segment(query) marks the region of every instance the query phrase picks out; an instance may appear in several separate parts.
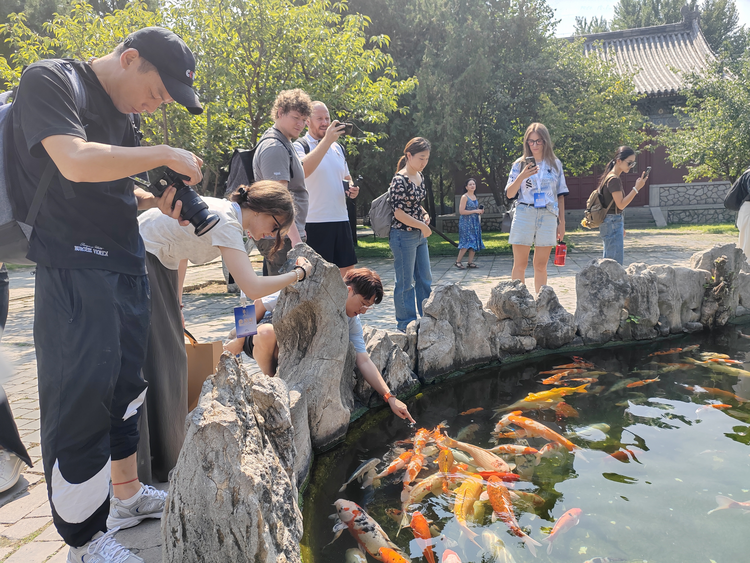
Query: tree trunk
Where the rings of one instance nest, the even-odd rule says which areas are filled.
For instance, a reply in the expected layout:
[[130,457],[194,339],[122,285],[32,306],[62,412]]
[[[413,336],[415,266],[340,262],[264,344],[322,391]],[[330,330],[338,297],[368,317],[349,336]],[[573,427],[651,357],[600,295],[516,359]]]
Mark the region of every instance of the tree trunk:
[[427,192],[427,211],[430,217],[431,225],[435,225],[436,223],[435,205],[434,200],[434,194],[432,188],[432,184],[431,177],[429,174],[424,177],[425,185]]
[[163,132],[164,142],[165,145],[169,145],[168,124],[167,114],[166,112],[166,108],[163,104],[161,107]]

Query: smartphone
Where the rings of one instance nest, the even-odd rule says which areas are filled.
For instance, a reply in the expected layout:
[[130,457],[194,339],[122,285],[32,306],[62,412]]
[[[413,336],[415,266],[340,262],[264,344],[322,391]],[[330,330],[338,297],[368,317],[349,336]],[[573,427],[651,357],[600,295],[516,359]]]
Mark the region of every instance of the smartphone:
[[650,174],[651,170],[651,166],[648,166],[646,169],[645,174],[645,178],[648,178]]
[[530,157],[526,157],[525,160],[527,165],[536,166],[536,162],[534,157],[532,156],[528,156]]
[[341,125],[344,125],[344,129],[343,133],[344,135],[353,136],[354,134],[354,124],[352,123],[344,123]]
[[478,207],[478,209],[483,210],[484,210],[484,205],[480,204]]

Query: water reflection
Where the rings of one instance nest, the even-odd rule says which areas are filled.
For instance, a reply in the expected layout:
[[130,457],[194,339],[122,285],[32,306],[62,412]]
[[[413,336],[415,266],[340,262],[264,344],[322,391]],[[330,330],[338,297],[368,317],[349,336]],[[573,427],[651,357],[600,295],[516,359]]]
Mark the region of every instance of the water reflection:
[[[737,533],[743,514],[739,503],[749,498],[750,449],[750,364],[743,363],[750,344],[730,329],[697,346],[695,342],[653,344],[614,351],[605,349],[585,356],[591,367],[569,367],[577,361],[563,356],[501,370],[486,370],[427,389],[408,406],[429,437],[421,447],[424,459],[412,482],[404,488],[403,469],[391,473],[363,490],[356,480],[337,493],[362,461],[377,457],[379,473],[397,457],[414,450],[414,433],[383,411],[354,428],[345,445],[317,459],[311,488],[304,503],[307,562],[345,561],[347,549],[357,546],[352,535],[345,533],[334,545],[323,547],[332,537],[332,521],[321,517],[339,497],[359,504],[399,551],[416,562],[426,560],[425,546],[433,549],[435,561],[443,561],[449,549],[463,561],[583,561],[609,557],[611,561],[745,561],[750,544],[747,534]],[[417,540],[407,525],[414,512],[428,520],[432,538]],[[483,467],[493,461],[470,448],[479,447],[509,464],[516,481],[502,476],[499,467]],[[438,468],[439,448],[452,451],[455,467]],[[516,424],[495,426],[517,408]],[[424,483],[422,494],[409,499],[408,492]],[[525,418],[560,437],[547,435]],[[542,544],[535,559],[531,552],[537,542]],[[450,439],[472,446],[458,448]],[[557,377],[564,370],[580,370],[576,372]],[[448,427],[434,431],[444,419]],[[571,452],[564,444],[568,441],[576,447]],[[506,490],[510,508],[503,504]]]

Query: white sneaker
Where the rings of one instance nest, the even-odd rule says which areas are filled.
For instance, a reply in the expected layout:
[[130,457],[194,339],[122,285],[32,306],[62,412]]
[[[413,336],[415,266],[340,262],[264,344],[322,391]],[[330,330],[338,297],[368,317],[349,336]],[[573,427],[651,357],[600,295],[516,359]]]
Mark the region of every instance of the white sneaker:
[[114,497],[110,498],[110,512],[107,521],[107,525],[108,529],[118,528],[123,529],[135,526],[145,519],[152,518],[161,518],[166,502],[168,491],[161,491],[147,485],[142,485],[141,490],[136,494],[136,498],[123,501]]
[[133,554],[115,540],[114,535],[118,530],[118,527],[105,533],[99,532],[93,536],[92,540],[83,546],[78,548],[70,547],[67,557],[67,563],[144,563],[143,559]]
[[5,449],[0,448],[0,492],[3,492],[13,487],[19,480],[24,463],[16,454]]

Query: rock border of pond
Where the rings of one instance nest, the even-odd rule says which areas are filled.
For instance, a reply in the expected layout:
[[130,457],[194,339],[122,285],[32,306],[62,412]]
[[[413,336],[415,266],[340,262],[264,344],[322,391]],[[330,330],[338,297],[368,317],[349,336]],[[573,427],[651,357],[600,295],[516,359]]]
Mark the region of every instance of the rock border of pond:
[[[374,408],[383,408],[382,401],[356,370],[344,307],[347,292],[337,268],[326,262],[306,245],[296,246],[289,259],[305,256],[314,264],[309,278],[284,290],[274,313],[280,360],[277,379],[255,373],[248,375],[240,364],[225,352],[214,375],[205,381],[198,407],[187,416],[187,436],[170,484],[169,503],[162,524],[164,562],[213,562],[244,559],[262,562],[301,561],[299,542],[302,528],[301,494],[308,482],[314,452],[324,452],[344,440],[350,424]],[[521,281],[499,281],[485,306],[472,291],[455,284],[438,284],[423,305],[424,316],[408,326],[406,333],[365,327],[366,348],[393,393],[404,399],[416,395],[422,387],[497,364],[507,365],[551,354],[564,354],[651,341],[750,320],[750,268],[741,249],[727,243],[693,255],[688,268],[636,263],[624,268],[611,259],[594,260],[576,274],[577,309],[574,315],[564,309],[550,286],[543,286],[536,300]]]

